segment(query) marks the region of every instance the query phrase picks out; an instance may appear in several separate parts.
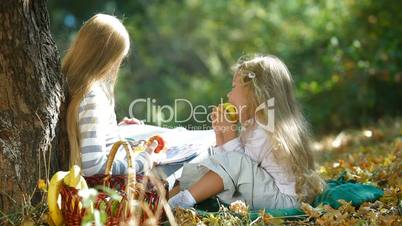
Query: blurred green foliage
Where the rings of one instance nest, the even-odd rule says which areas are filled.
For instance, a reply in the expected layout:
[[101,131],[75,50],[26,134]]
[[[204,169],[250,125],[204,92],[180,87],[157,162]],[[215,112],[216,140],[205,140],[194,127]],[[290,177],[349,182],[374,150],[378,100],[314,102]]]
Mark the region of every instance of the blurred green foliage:
[[[49,2],[51,29],[62,56],[70,41],[83,22],[96,13],[102,12],[116,15],[123,20],[130,33],[132,40],[131,52],[120,72],[116,96],[116,110],[119,118],[128,115],[130,103],[137,98],[154,98],[157,105],[173,105],[176,98],[186,98],[196,105],[200,104],[207,106],[219,103],[220,98],[226,98],[226,93],[230,90],[232,75],[231,66],[244,54],[260,53],[277,55],[287,64],[295,80],[297,97],[302,104],[305,114],[316,132],[341,129],[346,126],[359,126],[385,116],[401,116],[402,102],[402,25],[402,2],[390,0],[330,0],[326,1],[312,0],[267,1],[225,0],[116,0],[112,1],[100,0],[74,1],[61,0]],[[180,104],[178,110],[177,118],[182,119],[187,117],[190,109],[186,104]],[[145,118],[146,114],[145,104],[133,108],[136,118]],[[193,120],[183,124],[168,123],[164,126],[202,126]],[[159,117],[167,117],[167,111],[161,111]]]

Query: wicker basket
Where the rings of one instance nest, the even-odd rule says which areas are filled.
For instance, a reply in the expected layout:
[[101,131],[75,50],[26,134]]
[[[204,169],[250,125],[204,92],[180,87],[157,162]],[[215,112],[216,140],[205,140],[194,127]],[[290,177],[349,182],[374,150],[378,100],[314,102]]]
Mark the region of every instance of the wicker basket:
[[[107,215],[106,225],[118,225],[123,222],[125,222],[133,216],[132,200],[139,200],[142,204],[140,213],[136,216],[140,223],[145,221],[149,215],[155,215],[159,221],[163,214],[162,207],[159,194],[164,195],[167,199],[167,182],[147,176],[146,177],[135,175],[135,171],[129,170],[128,175],[111,175],[111,170],[114,158],[120,146],[123,146],[127,155],[128,167],[133,169],[133,154],[130,145],[125,141],[119,141],[114,144],[108,157],[105,174],[85,177],[88,186],[93,188],[99,185],[103,185],[118,191],[122,198],[120,202],[113,201],[108,194],[100,190],[94,204],[94,209],[104,208]],[[80,203],[82,199],[78,194],[78,190],[68,186],[63,183],[60,189],[60,193],[62,198],[61,209],[64,219],[65,225],[80,225],[86,210],[81,207]],[[127,184],[131,184],[130,188]]]

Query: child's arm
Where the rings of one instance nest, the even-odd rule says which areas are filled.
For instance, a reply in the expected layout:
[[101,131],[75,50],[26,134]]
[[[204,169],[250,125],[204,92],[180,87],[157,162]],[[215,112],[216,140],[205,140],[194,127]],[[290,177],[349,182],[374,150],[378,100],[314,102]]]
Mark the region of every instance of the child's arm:
[[268,136],[267,131],[260,127],[254,128],[246,138],[243,145],[242,143],[237,135],[236,124],[233,124],[227,121],[225,117],[223,117],[224,112],[222,108],[219,107],[215,109],[212,115],[213,122],[212,120],[213,125],[216,135],[218,148],[221,151],[234,151],[243,152],[247,154],[255,161],[261,161],[265,157],[261,153],[266,151],[271,148],[266,145],[271,145],[268,140]]
[[144,125],[144,122],[138,119],[134,118],[130,118],[124,117],[121,122],[118,123],[118,126],[131,125],[135,125],[133,124],[140,125]]
[[229,141],[222,145],[222,149],[225,151],[234,151],[243,152],[247,154],[252,159],[257,162],[262,161],[264,157],[264,153],[272,147],[269,146],[271,142],[269,142],[267,133],[264,129],[260,128],[258,128],[254,130],[246,137],[244,145],[241,143],[239,137],[237,137]]
[[222,133],[215,133],[216,141],[216,145],[218,146],[222,146],[220,145],[224,144],[224,138]]
[[[79,126],[80,138],[81,158],[82,168],[85,175],[90,175],[101,174],[104,172],[108,154],[108,151],[106,147],[106,137],[104,125],[105,120],[103,117],[104,108],[103,104],[99,103],[99,96],[95,93],[91,93],[85,97],[80,106],[78,121]],[[113,173],[120,174],[124,173],[126,167],[128,166],[123,161],[117,160],[113,165]]]
[[[106,143],[105,126],[104,122],[107,121],[103,117],[106,105],[104,106],[102,101],[98,102],[97,98],[102,98],[91,92],[83,101],[80,106],[79,115],[80,146],[81,150],[81,160],[83,172],[86,175],[104,174],[107,158],[110,150],[108,150]],[[144,152],[136,156],[135,161],[135,169],[137,173],[148,172],[152,167],[154,165],[148,152]],[[126,154],[122,155],[116,154],[112,169],[112,174],[119,175],[126,174],[128,169]],[[125,152],[122,148],[117,152]]]
[[215,107],[211,115],[212,123],[211,123],[215,133],[216,140],[216,144],[218,147],[222,145],[223,143],[223,134],[220,130],[217,120],[217,108]]

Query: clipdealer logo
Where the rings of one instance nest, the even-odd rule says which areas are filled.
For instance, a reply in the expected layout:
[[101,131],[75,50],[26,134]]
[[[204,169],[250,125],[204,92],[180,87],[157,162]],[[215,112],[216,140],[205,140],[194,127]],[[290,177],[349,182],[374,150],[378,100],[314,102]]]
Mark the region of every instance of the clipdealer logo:
[[256,121],[257,124],[270,132],[274,132],[275,124],[275,108],[274,110],[275,104],[275,99],[273,98],[271,98],[266,101],[266,102],[261,104],[256,108],[255,113],[264,109],[267,109],[268,114],[267,115],[267,121],[266,119],[267,124],[263,124],[257,120]]
[[[175,99],[174,105],[158,105],[156,99],[150,98],[140,98],[131,102],[129,106],[129,117],[136,118],[146,123],[154,123],[160,126],[166,123],[172,122],[174,119],[174,123],[185,123],[191,120],[194,122],[202,124],[205,123],[211,123],[212,119],[211,115],[213,110],[216,106],[214,105],[193,105],[192,102],[186,99]],[[255,113],[262,110],[267,109],[267,124],[264,124],[256,120],[257,124],[268,131],[273,132],[275,127],[275,102],[274,98],[271,98],[265,102],[261,104],[256,108]],[[146,113],[145,118],[140,119],[137,115],[134,114],[134,109],[144,109],[145,104]],[[246,108],[236,109],[240,119],[242,115],[240,112]],[[183,116],[183,109],[186,108],[189,110],[189,114]],[[181,119],[178,118],[178,111],[181,110]],[[224,103],[223,97],[220,100],[220,104]]]

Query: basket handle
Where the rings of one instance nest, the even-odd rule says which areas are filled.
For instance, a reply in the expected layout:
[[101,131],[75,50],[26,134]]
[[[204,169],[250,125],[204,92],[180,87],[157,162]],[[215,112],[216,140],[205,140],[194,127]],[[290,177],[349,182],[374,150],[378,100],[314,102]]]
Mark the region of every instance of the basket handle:
[[121,145],[125,149],[127,158],[128,166],[130,168],[134,167],[133,166],[133,156],[131,147],[128,142],[124,140],[120,140],[113,144],[113,145],[110,151],[106,164],[105,175],[106,175],[105,179],[109,177],[110,177],[113,163],[115,156]]

